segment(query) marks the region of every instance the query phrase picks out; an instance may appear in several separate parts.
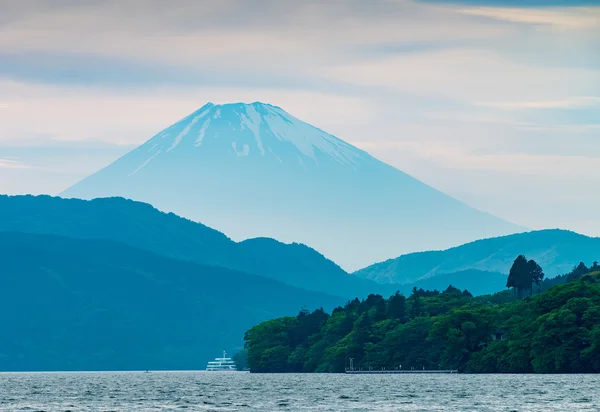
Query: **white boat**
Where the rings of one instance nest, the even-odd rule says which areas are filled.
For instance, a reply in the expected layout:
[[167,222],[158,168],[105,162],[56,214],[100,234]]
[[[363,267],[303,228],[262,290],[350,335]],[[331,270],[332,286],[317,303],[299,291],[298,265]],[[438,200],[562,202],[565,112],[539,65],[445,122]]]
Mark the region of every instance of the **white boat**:
[[223,351],[223,358],[217,358],[213,361],[208,362],[206,369],[206,371],[237,371],[237,367],[235,362],[230,358],[227,357],[225,351]]

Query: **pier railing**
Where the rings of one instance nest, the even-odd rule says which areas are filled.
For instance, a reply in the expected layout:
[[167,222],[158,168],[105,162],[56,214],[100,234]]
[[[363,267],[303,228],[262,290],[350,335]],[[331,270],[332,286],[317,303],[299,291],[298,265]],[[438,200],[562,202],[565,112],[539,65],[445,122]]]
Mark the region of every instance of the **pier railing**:
[[345,373],[348,374],[447,374],[458,373],[458,370],[388,370],[382,369],[384,370],[346,370]]

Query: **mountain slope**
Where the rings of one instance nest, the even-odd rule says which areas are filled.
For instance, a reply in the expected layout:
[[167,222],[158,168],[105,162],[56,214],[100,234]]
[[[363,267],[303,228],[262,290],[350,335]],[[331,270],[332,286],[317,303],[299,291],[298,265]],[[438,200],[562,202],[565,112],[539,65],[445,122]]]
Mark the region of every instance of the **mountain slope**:
[[344,301],[340,298],[296,288],[262,277],[230,270],[171,259],[112,241],[75,239],[51,235],[0,232],[0,325],[0,371],[15,370],[90,370],[201,369],[224,349],[232,351],[240,348],[245,330],[259,322],[283,315],[294,315],[303,306],[312,308],[325,307],[330,309]]
[[77,238],[113,240],[169,257],[228,268],[269,277],[294,286],[344,297],[349,299],[374,293],[391,294],[397,289],[389,285],[380,285],[375,282],[349,275],[334,263],[307,246],[295,244],[287,245],[271,239],[255,239],[236,243],[221,233],[201,224],[170,214],[165,214],[146,204],[120,198],[97,199],[90,201],[44,196],[0,196],[0,231],[15,231],[31,233],[53,234]]
[[383,283],[410,283],[442,274],[468,270],[475,270],[507,273],[518,254],[523,254],[539,263],[543,268],[548,278],[568,272],[582,260],[589,263],[600,259],[600,238],[592,238],[569,231],[559,230],[541,230],[501,237],[480,240],[447,250],[409,254],[372,265],[354,273],[357,276]]
[[150,203],[160,209],[203,222],[239,240],[267,236],[286,242],[299,242],[310,245],[348,269],[356,269],[398,253],[447,247],[476,239],[521,231],[519,227],[472,208],[432,188],[333,136],[294,117],[278,107],[260,103],[216,105],[210,103],[165,130],[105,168],[67,189],[61,196],[87,199],[120,196]]

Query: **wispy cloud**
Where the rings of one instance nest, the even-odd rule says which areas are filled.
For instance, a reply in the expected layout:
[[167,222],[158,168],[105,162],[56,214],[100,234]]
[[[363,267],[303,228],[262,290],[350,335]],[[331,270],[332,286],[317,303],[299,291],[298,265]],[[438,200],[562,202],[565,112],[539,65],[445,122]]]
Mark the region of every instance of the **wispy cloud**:
[[546,8],[521,8],[485,7],[473,7],[459,10],[460,13],[477,16],[481,16],[499,20],[535,25],[550,26],[565,29],[573,29],[598,28],[600,19],[600,7]]
[[0,168],[11,169],[31,169],[31,166],[24,164],[20,163],[18,160],[9,158],[0,158]]
[[496,108],[506,110],[540,109],[559,109],[580,108],[585,107],[600,106],[600,97],[592,96],[580,96],[576,97],[572,97],[558,100],[534,101],[510,102],[480,103],[481,106]]
[[599,70],[584,68],[550,67],[544,68],[529,65],[525,62],[519,61],[504,53],[483,48],[456,48],[458,49],[427,52],[398,56],[393,56],[337,66],[323,73],[333,79],[340,79],[359,85],[393,88],[399,91],[449,99],[476,104],[493,96],[502,101],[555,101],[574,94],[584,95],[588,94],[600,95]]
[[558,155],[523,153],[477,153],[463,146],[443,140],[434,140],[426,142],[386,140],[387,141],[353,141],[355,145],[373,153],[392,150],[408,152],[419,158],[428,160],[447,170],[466,170],[509,173],[516,175],[553,176],[564,178],[568,176],[572,178],[594,175],[600,161],[600,157],[580,155]]
[[600,133],[600,124],[582,124],[560,125],[562,124],[554,125],[544,125],[528,124],[518,125],[519,129],[528,131],[537,132],[561,132],[565,134],[582,133]]
[[[164,128],[208,102],[221,103],[236,101],[252,102],[257,100],[282,106],[295,115],[325,129],[336,131],[339,125],[351,127],[361,124],[369,124],[377,121],[373,114],[378,108],[367,98],[330,92],[304,91],[295,89],[191,86],[185,87],[180,85],[155,89],[117,90],[110,88],[56,85],[43,85],[0,81],[0,91],[13,96],[10,109],[0,113],[0,142],[9,141],[21,145],[42,144],[41,140],[45,139],[54,146],[59,142],[89,141],[125,145],[140,144]],[[33,112],[37,121],[27,127],[27,134],[23,130],[23,124],[29,123]]]

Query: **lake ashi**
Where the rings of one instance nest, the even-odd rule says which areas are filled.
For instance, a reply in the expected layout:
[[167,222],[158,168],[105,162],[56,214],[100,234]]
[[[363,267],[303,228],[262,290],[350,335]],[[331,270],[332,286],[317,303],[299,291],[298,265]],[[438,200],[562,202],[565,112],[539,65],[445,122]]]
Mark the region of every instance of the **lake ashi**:
[[270,374],[191,372],[115,372],[75,373],[0,373],[0,411],[157,411],[170,410],[203,411],[467,411],[600,411],[600,375],[478,375],[464,374],[442,375],[355,375],[333,374]]

